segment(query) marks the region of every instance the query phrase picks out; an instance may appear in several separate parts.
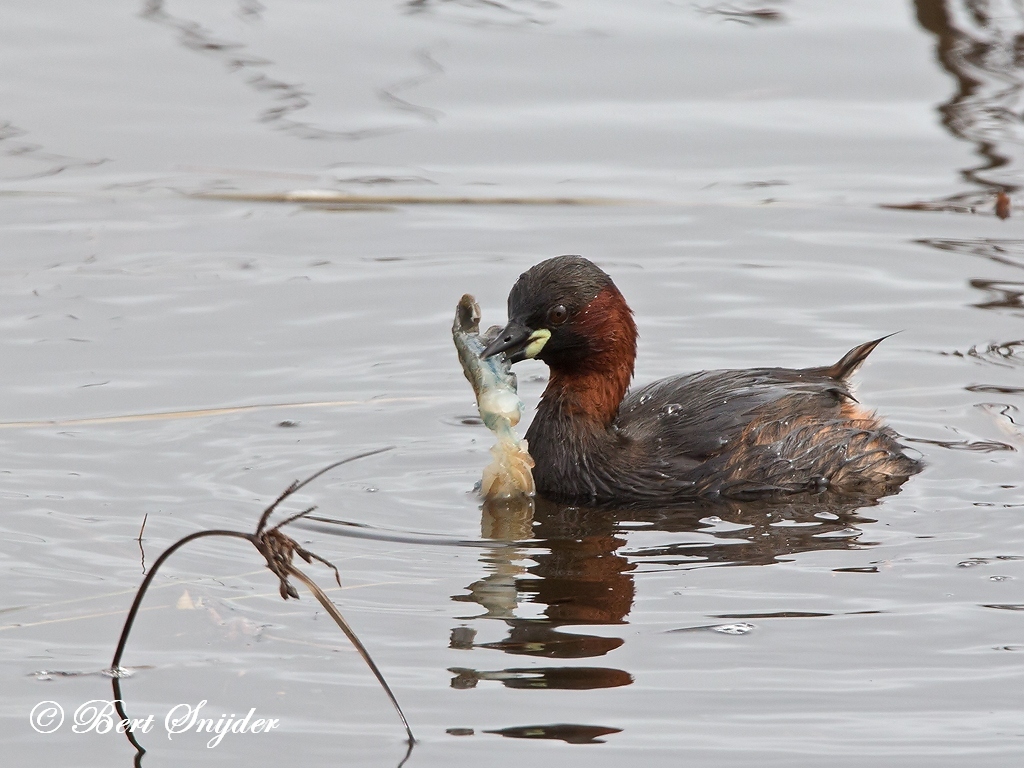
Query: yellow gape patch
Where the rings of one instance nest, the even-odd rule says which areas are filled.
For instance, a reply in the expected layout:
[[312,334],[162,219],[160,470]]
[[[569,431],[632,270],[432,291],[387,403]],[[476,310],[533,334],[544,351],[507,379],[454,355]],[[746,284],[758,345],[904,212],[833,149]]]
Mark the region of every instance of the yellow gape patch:
[[533,359],[540,353],[548,340],[551,336],[551,332],[546,329],[541,329],[533,332],[529,338],[529,342],[524,349],[524,354],[526,358]]

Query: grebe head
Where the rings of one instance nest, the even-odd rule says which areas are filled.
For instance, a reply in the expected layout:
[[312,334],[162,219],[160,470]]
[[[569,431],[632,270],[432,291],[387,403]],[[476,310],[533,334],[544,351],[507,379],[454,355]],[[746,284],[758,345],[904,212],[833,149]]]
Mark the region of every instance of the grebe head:
[[554,370],[568,373],[601,367],[613,367],[625,372],[628,379],[632,375],[636,349],[636,330],[631,311],[610,277],[592,262],[580,256],[566,255],[542,261],[521,275],[511,290],[508,299],[508,323],[481,355],[485,358],[505,351],[513,363],[529,358],[541,359]]

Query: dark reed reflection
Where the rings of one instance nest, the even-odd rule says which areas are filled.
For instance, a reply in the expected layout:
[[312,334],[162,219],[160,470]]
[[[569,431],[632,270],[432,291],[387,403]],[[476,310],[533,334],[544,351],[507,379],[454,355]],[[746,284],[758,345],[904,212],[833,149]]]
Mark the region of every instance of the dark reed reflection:
[[694,8],[699,12],[728,21],[750,26],[783,22],[787,19],[778,6],[782,5],[786,0],[742,0],[734,2],[703,4],[695,4]]
[[[978,279],[971,279],[970,286],[987,293],[988,300],[976,303],[972,306],[982,309],[1024,310],[1022,299],[1024,295],[1024,283],[1017,281],[1001,281]],[[1004,360],[1020,362],[1020,358],[1014,355],[1015,347],[1020,343],[1016,341],[996,346],[991,350]]]
[[944,251],[978,256],[1006,266],[1024,268],[1024,240],[1016,239],[990,238],[966,238],[962,239],[924,238],[913,242]]
[[[32,180],[57,175],[69,170],[96,167],[108,162],[107,158],[90,159],[75,157],[49,151],[42,145],[27,139],[28,132],[9,121],[0,119],[0,157],[10,159],[0,163],[0,178],[7,180]],[[12,166],[13,173],[7,170]]]
[[[144,0],[140,17],[175,32],[178,41],[186,50],[220,60],[229,74],[240,73],[248,86],[269,99],[272,103],[261,111],[259,121],[304,138],[329,138],[342,136],[296,119],[295,115],[309,105],[310,94],[298,83],[290,83],[270,76],[265,72],[274,62],[246,51],[247,46],[243,41],[227,39],[193,18],[171,11],[164,0]],[[262,8],[255,8],[251,2],[240,2],[237,13],[239,17],[253,23],[262,21]]]
[[[144,0],[140,17],[173,31],[180,45],[188,50],[220,61],[228,75],[241,77],[247,86],[270,102],[257,116],[258,121],[297,138],[313,140],[342,140],[355,141],[382,136],[409,129],[409,125],[395,124],[368,126],[352,130],[342,130],[299,119],[299,114],[310,105],[314,96],[302,83],[290,82],[269,74],[276,62],[248,51],[249,45],[241,40],[229,39],[191,16],[172,12],[164,0]],[[427,51],[417,51],[412,55],[421,72],[396,82],[380,85],[375,92],[379,101],[397,110],[414,114],[428,122],[435,122],[441,114],[438,110],[415,104],[399,95],[445,72]],[[263,6],[255,0],[235,0],[237,5],[235,15],[250,23],[263,23]]]
[[[907,438],[908,442],[924,443],[947,449],[988,453],[1017,451],[1024,436],[1016,417],[1018,406],[1009,401],[1024,393],[1024,389],[1014,384],[975,381],[965,385],[964,389],[973,393],[999,397],[994,403],[986,399],[975,403],[975,407],[985,412],[999,439],[928,440],[921,438]],[[916,240],[920,244],[943,251],[980,257],[1004,266],[1024,269],[1024,240],[995,238],[936,239]],[[997,369],[1017,368],[1024,364],[1024,340],[1012,338],[1002,341],[990,341],[974,344],[965,350],[940,351],[940,355],[958,358],[983,367],[995,373]],[[982,300],[970,303],[973,308],[1019,316],[1024,314],[1024,281],[999,279],[975,278],[967,280],[969,287],[982,295]]]
[[1012,193],[1020,189],[1024,157],[1024,6],[1011,0],[914,0],[918,24],[936,37],[936,56],[940,64],[956,81],[956,93],[938,109],[943,124],[954,137],[974,143],[981,164],[960,171],[962,179],[979,189],[935,200],[892,207],[926,210],[974,212],[983,206],[986,211],[992,211],[998,192]]
[[429,15],[448,21],[475,26],[529,26],[550,24],[561,9],[560,5],[552,0],[405,0],[404,5],[405,13],[409,15]]
[[[490,503],[483,508],[483,536],[501,539],[479,557],[486,575],[468,586],[468,594],[452,596],[455,601],[478,604],[484,611],[464,617],[465,624],[452,629],[450,647],[461,650],[490,649],[513,655],[558,659],[593,658],[606,655],[623,645],[623,638],[561,629],[565,627],[625,625],[635,597],[634,572],[716,566],[770,564],[792,554],[817,550],[850,550],[871,545],[862,541],[860,526],[874,522],[857,511],[876,502],[874,498],[810,495],[774,501],[702,503],[652,510],[565,507],[545,501]],[[633,681],[629,672],[611,667],[548,666],[487,669],[456,667],[451,685],[458,688],[473,688],[481,681],[495,681],[512,688],[596,689],[628,685]],[[628,547],[628,531],[638,529],[680,534],[678,542],[652,547]],[[505,622],[508,634],[500,640],[476,643],[477,628],[467,624],[484,618]]]
[[[1024,269],[1024,240],[999,238],[925,238],[914,241],[922,245],[942,251],[977,256],[1004,266]],[[971,303],[974,308],[1020,315],[1024,309],[1024,281],[980,278],[968,279],[969,287],[983,294],[982,300]],[[1024,364],[1024,355],[1021,348],[1024,342],[1015,339],[981,346],[976,345],[965,351],[948,352],[943,354],[966,358],[979,362],[1004,367],[1010,367]]]

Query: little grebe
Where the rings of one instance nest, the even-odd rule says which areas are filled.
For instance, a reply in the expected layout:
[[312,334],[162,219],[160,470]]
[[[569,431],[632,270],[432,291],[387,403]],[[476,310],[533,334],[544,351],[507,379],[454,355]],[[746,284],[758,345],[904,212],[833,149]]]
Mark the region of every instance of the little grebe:
[[533,357],[549,365],[550,378],[527,436],[538,491],[550,498],[566,501],[657,502],[714,496],[743,497],[825,490],[879,494],[891,491],[921,468],[917,461],[905,455],[894,431],[856,403],[846,381],[882,339],[859,345],[832,366],[794,370],[781,368],[706,371],[660,380],[626,396],[635,365],[637,333],[631,310],[607,273],[580,256],[561,256],[539,263],[520,276],[508,296],[508,324],[481,354],[484,358],[505,352],[513,363]]

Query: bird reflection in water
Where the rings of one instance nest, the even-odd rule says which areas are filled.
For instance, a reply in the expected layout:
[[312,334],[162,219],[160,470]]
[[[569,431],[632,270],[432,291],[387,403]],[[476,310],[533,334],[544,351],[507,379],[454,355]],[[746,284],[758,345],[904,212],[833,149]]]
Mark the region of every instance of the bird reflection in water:
[[[632,605],[635,587],[630,572],[635,566],[617,551],[626,544],[626,538],[616,535],[614,519],[577,508],[552,505],[542,499],[520,498],[488,501],[483,506],[482,535],[497,542],[480,556],[488,575],[468,586],[469,594],[452,597],[457,601],[478,603],[486,613],[468,618],[499,619],[509,625],[508,637],[497,641],[475,644],[475,629],[463,626],[453,629],[451,647],[459,649],[487,648],[515,655],[560,659],[601,657],[623,644],[622,638],[558,631],[564,625],[622,625]],[[452,687],[473,688],[479,680],[496,680],[511,688],[588,689],[618,687],[632,683],[632,676],[620,669],[572,666],[484,671],[453,667]],[[544,606],[544,617],[525,617],[517,615],[523,602]]]
[[598,726],[567,724],[555,724],[551,725],[512,727],[496,730],[484,731],[488,733],[495,734],[510,738],[547,739],[559,740],[572,744],[584,744],[603,743],[604,739],[598,737],[618,733],[621,729]]
[[[669,569],[678,570],[711,566],[768,565],[794,554],[819,550],[855,550],[872,544],[862,540],[861,526],[875,522],[858,511],[877,502],[877,498],[826,493],[755,502],[699,503],[656,509],[588,508],[558,505],[539,498],[486,502],[482,511],[482,535],[495,541],[479,558],[486,575],[467,587],[469,593],[453,596],[455,601],[478,604],[484,612],[467,616],[452,630],[450,647],[459,650],[490,649],[517,656],[553,659],[584,659],[605,656],[624,644],[623,637],[567,630],[561,628],[625,625],[635,597],[635,574]],[[453,667],[452,688],[473,688],[481,681],[497,681],[509,688],[582,690],[626,686],[634,680],[628,671],[608,666],[518,666],[493,669]],[[683,535],[676,542],[641,548],[628,546],[628,530],[638,529]],[[478,628],[470,624],[486,619],[504,622],[509,630],[503,639],[477,643]]]

